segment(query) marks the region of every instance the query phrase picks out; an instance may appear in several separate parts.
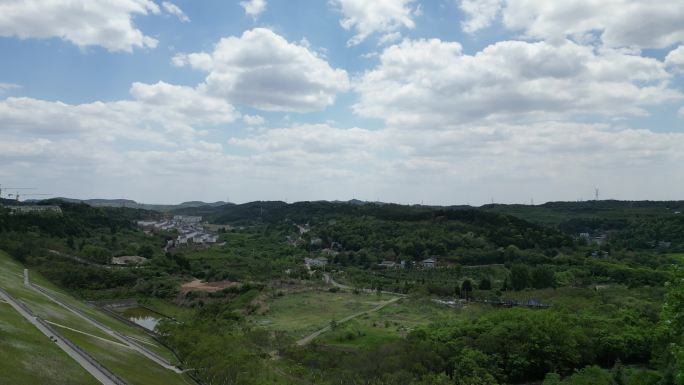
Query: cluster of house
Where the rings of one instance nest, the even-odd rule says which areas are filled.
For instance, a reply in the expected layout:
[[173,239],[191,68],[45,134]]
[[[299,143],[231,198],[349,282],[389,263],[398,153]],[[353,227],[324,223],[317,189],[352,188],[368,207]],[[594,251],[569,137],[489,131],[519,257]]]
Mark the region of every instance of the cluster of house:
[[[298,230],[298,235],[288,235],[286,238],[288,245],[296,247],[302,246],[305,242],[302,236],[310,231],[310,227],[308,223],[303,225],[295,224],[294,225]],[[312,239],[312,246],[313,244],[314,239]]]
[[323,267],[327,266],[329,260],[325,257],[317,257],[315,258],[305,258],[305,265],[307,265],[310,267]]
[[60,207],[56,205],[20,205],[18,206],[7,206],[11,211],[12,214],[51,214],[62,215],[62,211]]
[[[407,262],[403,260],[399,262],[392,261],[388,260],[385,260],[378,264],[379,267],[389,269],[404,268],[407,266]],[[416,266],[424,268],[434,268],[436,265],[436,260],[433,258],[428,258],[414,264]],[[409,261],[408,264],[412,264]]]
[[585,232],[579,234],[579,238],[584,240],[589,244],[595,244],[599,246],[603,244],[607,241],[607,237],[606,234],[600,234],[593,236],[589,233]]
[[179,247],[189,245],[204,245],[213,244],[218,241],[218,235],[208,232],[202,227],[202,216],[193,216],[177,215],[170,219],[159,221],[138,221],[138,225],[145,229],[154,230],[175,230],[179,233],[175,240],[170,241],[166,248],[173,246]]

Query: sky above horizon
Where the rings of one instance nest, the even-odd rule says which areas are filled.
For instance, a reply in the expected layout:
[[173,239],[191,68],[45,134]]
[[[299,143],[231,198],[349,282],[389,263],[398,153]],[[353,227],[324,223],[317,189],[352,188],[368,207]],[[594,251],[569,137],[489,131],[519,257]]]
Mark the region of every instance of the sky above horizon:
[[174,203],[191,200],[244,202],[258,200],[376,200],[401,203],[447,204],[519,203],[591,199],[597,186],[602,198],[633,200],[680,200],[684,186],[684,1],[572,0],[553,2],[542,0],[201,0],[0,0],[0,188],[36,187],[23,192],[77,198],[125,198],[147,203]]

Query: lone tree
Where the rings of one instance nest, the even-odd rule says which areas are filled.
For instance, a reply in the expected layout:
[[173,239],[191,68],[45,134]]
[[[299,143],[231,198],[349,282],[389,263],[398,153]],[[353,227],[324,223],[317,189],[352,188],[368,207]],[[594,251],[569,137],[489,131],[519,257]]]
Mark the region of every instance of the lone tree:
[[522,290],[530,286],[530,271],[528,267],[524,265],[513,265],[511,269],[511,282],[513,289],[517,291]]

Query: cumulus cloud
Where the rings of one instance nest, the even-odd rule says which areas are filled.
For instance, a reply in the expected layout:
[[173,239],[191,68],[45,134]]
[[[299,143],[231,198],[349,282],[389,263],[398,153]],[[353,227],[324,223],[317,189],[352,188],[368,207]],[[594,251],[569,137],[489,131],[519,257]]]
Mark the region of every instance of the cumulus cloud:
[[461,24],[464,31],[468,33],[473,33],[479,30],[489,27],[498,16],[501,10],[503,4],[503,0],[461,0],[459,6],[462,12],[466,15],[466,19]]
[[241,1],[240,4],[245,10],[245,14],[254,18],[255,19],[262,13],[266,10],[267,6],[266,0],[250,0],[248,1]]
[[182,22],[189,22],[190,20],[188,16],[176,5],[170,2],[166,1],[164,1],[163,3],[162,1],[162,6],[166,12],[167,12],[175,16]]
[[258,28],[244,32],[241,37],[229,37],[221,39],[210,53],[204,52],[178,55],[172,60],[175,65],[185,65],[209,72],[202,87],[208,94],[227,99],[232,103],[246,105],[263,110],[276,111],[296,111],[301,112],[319,110],[333,104],[337,93],[346,91],[349,87],[349,80],[346,71],[332,68],[323,58],[303,45],[292,43],[268,29]]
[[102,140],[131,139],[166,145],[193,138],[201,133],[194,126],[220,125],[235,121],[240,116],[230,104],[221,99],[208,96],[190,87],[178,86],[160,82],[155,84],[134,83],[129,90],[134,99],[110,102],[95,102],[76,105],[23,97],[11,97],[0,101],[0,133],[19,134],[40,138],[80,136],[98,138]]
[[679,47],[671,51],[666,57],[665,62],[667,66],[671,68],[676,72],[684,72],[684,45],[680,45]]
[[243,115],[243,121],[248,125],[262,125],[265,123],[265,119],[262,116],[258,115]]
[[12,83],[4,83],[0,82],[0,93],[2,93],[11,90],[21,88],[19,85]]
[[356,45],[362,42],[370,36],[377,33],[381,35],[380,42],[386,42],[395,40],[399,37],[398,33],[403,28],[413,29],[415,25],[413,17],[420,13],[420,7],[410,7],[416,0],[376,0],[372,1],[360,0],[334,0],[333,2],[340,10],[343,16],[340,22],[341,26],[347,30],[354,30],[356,34],[348,41],[347,45],[350,46]]
[[93,46],[101,46],[110,51],[123,51],[130,52],[135,48],[153,48],[157,46],[157,40],[145,34],[133,25],[133,15],[160,14],[159,6],[151,0],[117,0],[113,1],[97,0],[75,0],[71,1],[51,0],[7,0],[0,3],[0,36],[15,36],[23,39],[30,38],[48,38],[57,37],[70,42],[80,47]]
[[360,116],[380,118],[391,124],[442,127],[480,119],[493,120],[531,118],[546,120],[582,115],[624,116],[648,114],[646,107],[682,98],[681,93],[668,87],[670,75],[666,70],[664,63],[657,60],[607,49],[599,50],[567,41],[559,47],[545,42],[502,41],[491,45],[473,55],[463,54],[460,43],[431,40],[406,40],[399,44],[388,48],[381,54],[378,66],[364,73],[355,86],[361,98],[352,108]]
[[[684,183],[684,173],[680,166],[684,156],[679,147],[684,139],[684,134],[620,128],[609,125],[549,121],[529,124],[492,123],[482,122],[444,129],[416,130],[390,127],[385,129],[341,128],[326,124],[306,124],[258,131],[229,140],[225,145],[195,136],[184,140],[177,138],[178,146],[159,144],[157,148],[134,145],[121,146],[104,135],[91,135],[92,130],[112,131],[128,125],[120,113],[103,114],[96,106],[67,106],[54,106],[50,116],[24,117],[21,132],[13,131],[18,122],[7,125],[7,111],[0,109],[0,159],[3,165],[0,174],[18,175],[68,189],[62,195],[69,194],[69,185],[80,186],[72,190],[79,196],[106,196],[106,191],[122,191],[115,186],[125,183],[131,198],[161,201],[174,201],[197,198],[197,191],[187,186],[212,185],[207,192],[214,199],[223,199],[229,192],[233,200],[276,199],[347,199],[352,197],[414,203],[419,199],[434,203],[485,203],[494,192],[505,193],[507,201],[527,201],[531,195],[537,200],[581,198],[577,190],[586,185],[587,196],[595,185],[615,188],[613,197],[629,199],[673,197],[648,188],[667,182],[675,190]],[[146,85],[136,92],[146,114],[150,108],[164,109],[176,103],[160,95],[168,93],[163,85]],[[78,120],[83,126],[64,135],[50,135],[45,119],[67,128]],[[143,130],[157,118],[151,118],[134,129]],[[131,136],[125,140],[148,143],[146,138]],[[44,111],[46,106],[32,106],[31,111]],[[239,147],[237,156],[224,147]],[[59,180],[70,180],[70,185],[59,184]],[[283,196],[273,196],[275,190]]]
[[680,0],[665,0],[654,3],[637,0],[574,0],[550,2],[543,0],[488,0],[484,1],[460,0],[460,7],[467,16],[462,25],[465,31],[471,33],[489,26],[500,13],[504,26],[511,30],[520,31],[528,38],[561,41],[568,37],[574,40],[586,42],[598,39],[607,47],[665,48],[677,43],[684,42],[684,6]]
[[382,142],[385,133],[381,131],[372,131],[360,128],[341,129],[325,124],[310,124],[306,125],[297,125],[293,127],[272,129],[260,134],[245,138],[233,138],[230,143],[265,152],[296,151],[303,153],[328,154],[332,156],[344,152],[351,154],[358,153],[359,150],[377,149],[382,147]]

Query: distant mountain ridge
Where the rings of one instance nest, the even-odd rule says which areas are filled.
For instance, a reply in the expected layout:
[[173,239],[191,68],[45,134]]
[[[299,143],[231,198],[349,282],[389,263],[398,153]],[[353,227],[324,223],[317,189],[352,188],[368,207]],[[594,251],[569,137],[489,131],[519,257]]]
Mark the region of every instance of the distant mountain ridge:
[[[177,204],[153,204],[139,203],[133,200],[127,199],[101,199],[97,198],[93,199],[77,199],[60,197],[50,199],[59,200],[71,203],[84,203],[94,207],[122,207],[160,211],[170,211],[183,208],[208,207],[215,207],[227,205],[232,205],[232,203],[220,201],[210,203],[199,201],[190,201]],[[26,200],[25,203],[31,203],[40,202],[40,200]]]

